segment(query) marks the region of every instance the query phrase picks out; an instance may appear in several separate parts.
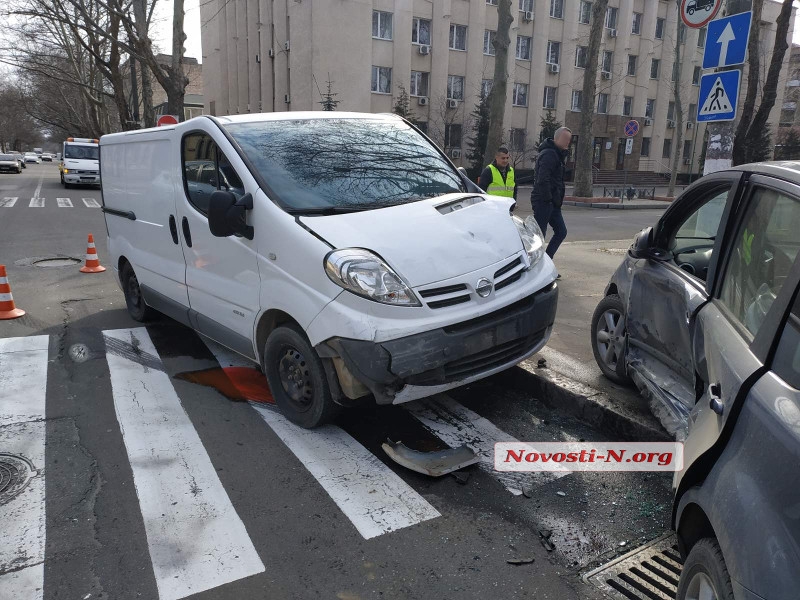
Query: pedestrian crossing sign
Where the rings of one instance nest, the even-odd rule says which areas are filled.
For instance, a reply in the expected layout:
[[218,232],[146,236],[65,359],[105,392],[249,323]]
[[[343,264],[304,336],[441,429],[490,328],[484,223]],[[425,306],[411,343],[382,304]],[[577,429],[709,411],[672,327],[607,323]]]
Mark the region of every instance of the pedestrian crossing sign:
[[736,114],[738,95],[740,85],[741,71],[737,69],[728,71],[706,74],[701,77],[697,119],[698,122],[719,121],[727,121],[734,120]]

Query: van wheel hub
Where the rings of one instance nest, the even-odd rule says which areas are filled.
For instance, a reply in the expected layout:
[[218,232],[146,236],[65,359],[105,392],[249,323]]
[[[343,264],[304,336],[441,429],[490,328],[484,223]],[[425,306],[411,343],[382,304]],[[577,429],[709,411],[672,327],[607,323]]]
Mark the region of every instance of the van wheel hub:
[[278,370],[283,390],[298,408],[307,409],[312,403],[314,391],[309,367],[303,355],[296,348],[287,348],[279,362]]
[[711,579],[704,572],[698,572],[694,574],[688,586],[686,596],[686,600],[717,600],[719,597]]

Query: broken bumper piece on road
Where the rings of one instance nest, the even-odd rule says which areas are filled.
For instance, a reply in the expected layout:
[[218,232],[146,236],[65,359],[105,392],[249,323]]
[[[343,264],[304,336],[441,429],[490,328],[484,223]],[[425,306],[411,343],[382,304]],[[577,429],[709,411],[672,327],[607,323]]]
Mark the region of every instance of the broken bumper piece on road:
[[388,440],[382,444],[382,448],[393,461],[413,471],[434,477],[439,477],[477,463],[480,460],[475,451],[464,445],[457,448],[426,452],[410,449],[400,442],[394,442]]

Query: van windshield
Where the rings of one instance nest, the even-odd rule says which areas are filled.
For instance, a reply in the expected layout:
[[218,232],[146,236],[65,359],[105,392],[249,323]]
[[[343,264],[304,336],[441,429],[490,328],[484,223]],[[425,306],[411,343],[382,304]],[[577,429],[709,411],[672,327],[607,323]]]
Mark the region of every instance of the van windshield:
[[449,193],[466,191],[460,175],[424,137],[403,121],[349,118],[288,120],[228,124],[224,125],[262,176],[281,204],[291,213],[319,213],[367,210],[402,204]]
[[99,146],[84,146],[67,144],[64,149],[64,158],[79,159],[86,159],[99,160]]

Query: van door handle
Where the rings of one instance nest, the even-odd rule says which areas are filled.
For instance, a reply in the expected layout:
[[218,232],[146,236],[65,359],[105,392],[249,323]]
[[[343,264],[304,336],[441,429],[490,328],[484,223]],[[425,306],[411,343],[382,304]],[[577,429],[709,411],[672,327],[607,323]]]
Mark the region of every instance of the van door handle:
[[712,411],[721,416],[724,411],[724,403],[721,396],[721,388],[719,383],[711,384],[708,389],[709,399],[709,406]]
[[191,235],[189,227],[188,219],[184,216],[182,220],[182,228],[185,241],[187,246],[191,248],[192,244]]
[[178,246],[179,242],[177,227],[174,215],[169,215],[169,227],[173,242]]

